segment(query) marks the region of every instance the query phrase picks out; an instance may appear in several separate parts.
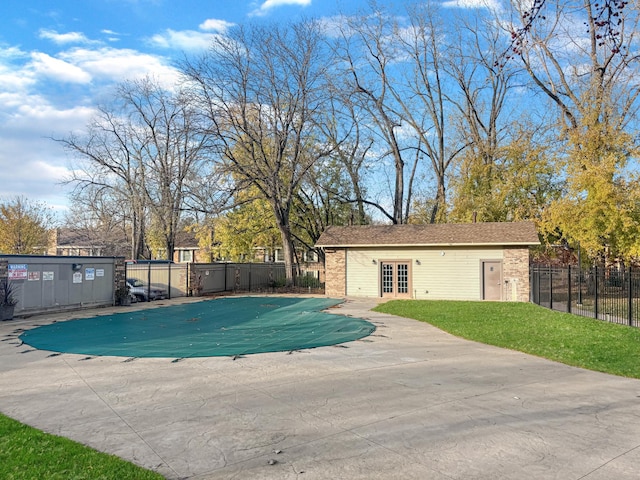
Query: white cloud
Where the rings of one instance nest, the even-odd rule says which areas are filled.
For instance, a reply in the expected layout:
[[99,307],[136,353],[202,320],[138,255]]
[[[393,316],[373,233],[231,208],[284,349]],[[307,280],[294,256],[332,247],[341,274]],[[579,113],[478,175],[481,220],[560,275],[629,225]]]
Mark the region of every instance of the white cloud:
[[2,126],[0,130],[0,143],[4,146],[0,151],[0,183],[3,196],[12,197],[18,195],[25,195],[32,200],[43,201],[52,206],[64,209],[68,188],[59,183],[70,175],[69,162],[66,153],[60,144],[54,142],[51,138],[63,138],[73,130],[82,130],[94,113],[93,109],[81,106],[67,109],[58,109],[48,102],[46,98],[39,95],[22,96],[19,103],[10,101],[5,95],[0,95],[0,108],[4,114],[0,118]]
[[32,69],[38,74],[45,77],[59,81],[71,83],[88,83],[92,80],[91,75],[79,67],[62,60],[52,57],[47,54],[40,52],[32,52]]
[[[69,154],[53,138],[65,138],[72,132],[82,133],[95,113],[92,105],[100,100],[106,91],[119,82],[150,75],[166,86],[174,86],[179,78],[179,73],[167,58],[130,49],[120,49],[93,42],[77,45],[61,42],[61,47],[53,50],[24,52],[17,47],[0,45],[0,156],[0,196],[25,195],[33,200],[43,201],[50,205],[64,207],[70,187],[61,185],[60,181],[71,173]],[[113,32],[102,32],[109,35]]]
[[501,8],[498,0],[449,0],[442,3],[441,5],[446,8],[454,8],[473,9],[486,8],[493,11],[497,11]]
[[0,45],[0,92],[6,93],[9,92],[23,92],[27,88],[35,83],[34,77],[32,73],[24,70],[18,65],[30,59],[30,55],[16,47],[4,47]]
[[217,19],[208,19],[199,25],[200,30],[213,31],[219,33],[224,33],[230,28],[236,25],[236,24],[229,22],[225,20]]
[[0,99],[9,92],[18,92],[23,91],[36,82],[32,73],[8,68],[4,65],[0,64],[0,92]]
[[90,73],[94,78],[104,81],[114,81],[118,82],[130,79],[139,78],[147,75],[151,75],[168,84],[173,84],[178,78],[178,73],[176,69],[163,63],[163,58],[129,49],[119,49],[104,47],[96,50],[80,48],[73,49],[62,53],[59,56],[68,62]]
[[335,15],[337,16],[324,17],[320,18],[319,21],[320,27],[326,36],[330,38],[338,38],[345,32],[349,32],[350,30],[348,17],[343,15]]
[[121,41],[122,38],[128,36],[128,35],[120,33],[110,29],[102,29],[100,32],[105,35],[106,35],[106,42],[113,43]]
[[59,45],[63,45],[75,43],[88,44],[97,42],[88,39],[83,33],[77,32],[59,33],[54,30],[41,29],[39,33],[39,37],[41,38],[50,40]]
[[0,44],[0,59],[15,59],[27,56],[27,53],[23,51],[17,47],[6,47]]
[[206,33],[191,30],[177,31],[167,29],[164,33],[155,35],[150,39],[150,43],[157,47],[168,49],[191,51],[198,50],[204,50],[210,47],[213,40],[216,34]]
[[250,16],[262,16],[267,14],[271,10],[278,7],[296,5],[305,7],[311,5],[312,0],[265,0],[261,5],[250,13]]

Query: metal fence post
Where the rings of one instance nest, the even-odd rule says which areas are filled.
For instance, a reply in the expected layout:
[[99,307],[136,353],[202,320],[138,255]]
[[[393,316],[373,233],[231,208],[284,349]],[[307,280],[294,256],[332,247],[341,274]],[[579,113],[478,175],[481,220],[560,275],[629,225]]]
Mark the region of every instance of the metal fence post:
[[150,295],[151,285],[151,265],[149,262],[147,265],[148,272],[147,273],[147,302],[151,301]]
[[568,291],[567,308],[567,312],[571,314],[571,305],[572,301],[571,288],[572,287],[571,282],[571,267],[572,266],[568,265],[567,273],[568,283]]
[[594,284],[595,288],[594,297],[594,308],[595,318],[598,319],[598,299],[599,301],[598,294],[598,288],[599,284],[598,279],[598,269],[596,264],[594,267]]
[[553,310],[553,283],[552,268],[553,267],[549,266],[549,309]]
[[627,270],[628,284],[628,325],[633,327],[633,302],[632,291],[633,287],[632,276],[632,268],[629,266]]
[[168,299],[171,299],[171,262],[169,262],[168,265]]
[[537,304],[536,297],[536,290],[535,283],[536,279],[535,266],[531,264],[530,269],[530,297],[531,301],[535,304]]

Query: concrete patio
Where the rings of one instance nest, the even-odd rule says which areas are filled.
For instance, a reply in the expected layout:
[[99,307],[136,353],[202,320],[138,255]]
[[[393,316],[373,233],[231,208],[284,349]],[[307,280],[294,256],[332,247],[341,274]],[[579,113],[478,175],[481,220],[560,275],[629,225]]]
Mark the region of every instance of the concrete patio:
[[[640,478],[640,381],[582,370],[524,354],[457,339],[424,323],[372,312],[375,300],[351,299],[331,312],[368,319],[378,327],[372,336],[347,344],[300,351],[251,355],[239,358],[159,359],[84,356],[35,350],[16,339],[21,330],[59,320],[108,313],[110,309],[43,316],[0,323],[0,412],[32,426],[75,440],[157,471],[169,479],[465,479],[571,479],[576,480],[635,479]],[[158,302],[130,308],[159,308]]]

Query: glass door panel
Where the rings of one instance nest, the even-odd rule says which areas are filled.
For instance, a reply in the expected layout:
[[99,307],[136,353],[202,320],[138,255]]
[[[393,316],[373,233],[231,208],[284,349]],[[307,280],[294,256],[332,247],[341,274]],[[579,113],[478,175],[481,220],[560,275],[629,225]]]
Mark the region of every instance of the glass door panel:
[[392,261],[388,262],[381,262],[381,279],[380,290],[383,297],[410,297],[411,293],[410,267],[411,263],[406,261]]

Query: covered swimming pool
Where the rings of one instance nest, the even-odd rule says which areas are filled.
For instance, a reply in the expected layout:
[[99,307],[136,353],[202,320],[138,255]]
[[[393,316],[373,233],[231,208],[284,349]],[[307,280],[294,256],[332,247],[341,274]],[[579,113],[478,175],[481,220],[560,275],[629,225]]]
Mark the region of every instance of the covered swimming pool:
[[23,342],[38,349],[56,352],[103,356],[187,358],[198,357],[227,356],[297,350],[340,344],[369,336],[376,327],[365,320],[327,313],[322,311],[340,304],[342,300],[323,298],[263,297],[225,297],[217,299],[150,309],[131,311],[54,323],[29,330],[19,336]]

